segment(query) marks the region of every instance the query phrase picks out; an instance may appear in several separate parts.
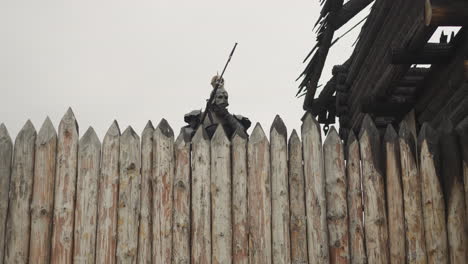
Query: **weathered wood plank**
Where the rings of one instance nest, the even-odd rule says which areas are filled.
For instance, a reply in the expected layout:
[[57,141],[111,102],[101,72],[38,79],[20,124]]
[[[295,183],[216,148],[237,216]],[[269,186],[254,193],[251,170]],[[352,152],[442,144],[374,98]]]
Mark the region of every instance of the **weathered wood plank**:
[[2,123],[0,126],[0,262],[2,262],[4,258],[6,225],[8,206],[8,200],[10,184],[10,177],[12,168],[12,164],[13,146],[11,138],[5,125]]
[[190,142],[186,142],[182,131],[177,138],[174,145],[175,159],[174,194],[173,236],[173,263],[190,263],[190,198],[191,194],[190,179]]
[[96,248],[96,263],[109,263],[111,264],[116,262],[117,228],[117,214],[118,192],[119,170],[120,129],[116,121],[114,121],[108,130],[104,138],[102,146],[101,173],[100,178],[98,200],[98,222]]
[[153,163],[153,182],[152,180],[153,195],[153,263],[171,263],[172,253],[172,233],[173,201],[174,167],[174,132],[165,119],[162,119],[155,130],[153,137]]
[[381,161],[380,139],[379,132],[375,126],[370,116],[366,115],[363,122],[359,138],[360,148],[362,163],[362,172],[363,178],[362,182],[364,193],[364,199],[365,235],[365,239],[368,263],[389,263],[388,240],[388,235],[385,196],[384,181]]
[[211,140],[211,171],[211,215],[212,219],[211,223],[212,227],[212,263],[224,263],[228,264],[232,262],[232,231],[231,208],[231,169],[230,146],[230,142],[226,135],[222,126],[219,124]]
[[138,255],[137,262],[143,264],[152,264],[152,207],[153,207],[152,200],[152,190],[151,186],[152,178],[153,143],[153,138],[154,128],[150,120],[144,128],[142,135],[141,144],[141,196],[140,217],[138,241]]
[[406,259],[405,242],[405,223],[404,212],[403,191],[401,175],[400,154],[399,141],[398,136],[392,125],[388,125],[386,131],[384,139],[386,166],[386,195],[387,203],[388,225],[389,243],[390,263],[394,264],[405,263]]
[[[463,170],[465,198],[465,204],[467,209],[468,207],[468,154],[468,116],[458,124],[458,125],[456,129],[461,147],[461,151],[463,159],[462,158],[463,164]],[[466,220],[467,222],[467,227],[468,225],[468,217]]]
[[402,180],[404,204],[404,209],[406,233],[406,240],[407,252],[406,257],[407,263],[426,263],[427,261],[424,232],[424,224],[422,208],[421,183],[420,177],[416,163],[416,148],[413,135],[407,123],[404,119],[400,124],[399,139],[400,155],[402,174]]
[[194,264],[211,264],[211,230],[210,223],[211,219],[210,202],[211,198],[210,193],[210,143],[207,135],[204,129],[200,127],[192,139],[192,157],[191,161],[192,177],[192,204],[191,213],[192,217],[191,221],[191,239],[192,243],[191,252],[191,263]]
[[257,123],[248,142],[248,211],[249,233],[249,264],[271,263],[272,259],[271,248],[271,181],[270,166],[269,143],[260,124]]
[[325,182],[325,177],[322,152],[321,136],[320,127],[316,120],[314,120],[312,116],[309,112],[303,121],[302,128],[303,151],[304,163],[305,186],[307,225],[308,253],[310,263],[329,263],[328,234],[327,230],[326,207]]
[[438,140],[437,136],[427,123],[422,126],[418,141],[418,147],[421,181],[422,197],[425,235],[428,263],[448,263],[448,252],[444,197],[440,180],[440,170],[438,147]]
[[363,192],[362,191],[361,178],[362,180],[360,162],[361,158],[360,156],[359,143],[351,130],[347,140],[347,168],[346,168],[348,184],[347,202],[348,206],[349,227],[350,257],[351,263],[356,264],[366,264],[367,260],[364,239],[363,210],[364,212],[362,197]]
[[270,131],[270,138],[271,142],[270,149],[271,178],[272,200],[271,204],[272,216],[271,222],[272,226],[272,257],[273,263],[291,263],[290,255],[290,241],[289,224],[290,220],[289,211],[290,211],[289,204],[288,171],[287,138],[287,129],[281,118],[277,115],[272,124]]
[[248,264],[248,229],[247,196],[247,136],[243,133],[239,133],[236,131],[232,138],[232,148],[231,152],[232,160],[232,220],[233,229],[232,231],[233,237],[233,264]]
[[441,174],[443,181],[443,187],[446,204],[447,230],[448,238],[450,263],[467,263],[467,257],[468,249],[467,244],[468,240],[466,226],[466,218],[465,195],[463,186],[461,157],[459,149],[459,145],[452,124],[447,118],[441,126],[440,148],[441,154]]
[[333,126],[329,132],[323,145],[323,149],[326,185],[327,215],[327,220],[329,241],[330,263],[349,263],[350,260],[349,255],[348,218],[348,214],[346,198],[347,188],[347,182],[345,172],[344,152],[341,140],[335,128]]
[[140,209],[141,200],[140,202],[141,170],[141,162],[140,139],[130,125],[122,134],[120,138],[119,159],[119,183],[117,233],[117,249],[116,253],[117,263],[137,263],[138,230]]
[[75,193],[77,170],[77,165],[78,143],[79,138],[78,133],[78,124],[70,107],[60,123],[58,133],[57,160],[55,187],[55,194],[52,241],[51,263],[59,263],[61,264],[72,263],[73,247],[73,232],[75,204]]
[[5,242],[6,246],[4,263],[28,263],[30,230],[30,204],[32,196],[34,166],[36,131],[32,123],[28,120],[21,130],[16,138],[14,147],[13,162],[10,187],[8,211]]
[[73,248],[74,252],[73,263],[93,263],[95,260],[95,248],[97,220],[97,195],[99,179],[101,144],[93,128],[91,126],[80,139],[78,149],[78,165],[77,188],[77,193],[75,215],[74,240],[74,244]]
[[291,259],[291,263],[296,264],[301,264],[308,263],[308,259],[307,252],[308,248],[307,243],[306,215],[305,202],[305,190],[304,173],[302,161],[302,143],[295,129],[293,131],[289,140],[289,175],[290,197],[290,210],[291,214],[290,219]]
[[50,243],[52,228],[52,216],[54,197],[54,188],[56,161],[57,135],[50,119],[47,117],[38,134],[36,141],[33,187],[31,209],[31,237],[29,247],[29,259],[34,261],[34,263],[50,263]]

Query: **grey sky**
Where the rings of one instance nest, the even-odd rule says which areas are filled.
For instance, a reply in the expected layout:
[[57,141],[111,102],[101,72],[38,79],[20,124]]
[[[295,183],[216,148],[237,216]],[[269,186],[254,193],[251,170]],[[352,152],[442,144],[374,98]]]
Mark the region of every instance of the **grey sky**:
[[[72,1],[68,0],[2,0],[0,6],[0,121],[5,123],[13,138],[29,117],[38,130],[46,116],[50,116],[56,128],[67,107],[71,106],[79,122],[81,136],[90,125],[94,127],[101,140],[114,118],[118,120],[121,130],[130,125],[140,134],[148,120],[152,120],[155,127],[164,116],[177,134],[183,124],[183,115],[191,110],[203,108],[211,88],[210,79],[216,72],[221,70],[234,43],[239,42],[238,49],[225,75],[226,87],[230,96],[230,112],[247,116],[254,122],[260,122],[266,133],[276,114],[280,114],[291,132],[293,128],[300,129],[303,99],[295,98],[298,83],[294,81],[305,66],[301,61],[315,43],[315,34],[311,31],[320,11],[318,0],[269,1],[265,0],[213,1],[209,0],[191,1],[177,1],[155,0],[151,1],[93,0]],[[359,32],[359,27],[332,48],[322,80],[329,80],[332,65],[344,62],[353,50],[351,46]],[[338,32],[338,36],[362,17],[362,15]]]

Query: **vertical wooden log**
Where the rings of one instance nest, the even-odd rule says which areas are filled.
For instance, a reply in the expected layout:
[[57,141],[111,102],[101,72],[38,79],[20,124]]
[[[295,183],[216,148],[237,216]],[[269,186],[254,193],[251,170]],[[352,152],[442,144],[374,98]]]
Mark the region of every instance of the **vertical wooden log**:
[[380,153],[380,137],[379,132],[376,127],[370,116],[366,115],[364,118],[359,138],[360,148],[362,163],[362,182],[364,193],[365,236],[366,250],[368,259],[368,263],[387,263],[389,262],[387,221],[383,172],[381,166]]
[[118,192],[119,170],[120,128],[115,120],[108,130],[104,138],[102,148],[101,170],[98,199],[98,222],[96,248],[96,263],[115,263],[116,259],[117,231],[117,214]]
[[230,146],[230,142],[226,135],[222,126],[219,124],[211,141],[211,172],[211,212],[212,219],[211,223],[212,227],[212,263],[220,264],[224,263],[228,264],[232,262],[232,231],[231,208],[231,169]]
[[75,204],[75,192],[77,172],[78,134],[78,124],[70,107],[67,112],[60,122],[58,134],[57,159],[56,177],[55,186],[53,227],[52,242],[52,248],[51,263],[59,263],[61,264],[72,263],[73,247],[73,232]]
[[73,263],[93,263],[95,260],[95,250],[97,218],[97,195],[99,179],[101,144],[93,128],[91,126],[82,137],[79,142],[78,151],[78,165],[77,188],[77,192],[75,216],[74,247],[73,246],[74,254]]
[[306,225],[305,202],[305,194],[304,192],[305,188],[303,167],[302,160],[302,144],[296,131],[294,129],[289,140],[289,175],[290,197],[290,210],[291,214],[290,221],[291,255],[291,263],[296,264],[303,264],[308,263],[307,250],[307,232]]
[[192,157],[191,161],[192,183],[192,204],[191,213],[192,217],[191,221],[191,264],[211,264],[211,228],[210,223],[211,219],[210,202],[210,143],[207,135],[204,129],[200,127],[192,139]]
[[155,130],[153,138],[153,169],[153,182],[152,180],[153,191],[153,263],[171,263],[172,253],[172,228],[173,206],[174,163],[174,134],[172,129],[164,118],[163,118]]
[[406,243],[407,253],[406,255],[407,263],[413,263],[418,264],[427,262],[425,242],[424,231],[424,225],[422,209],[421,182],[416,163],[416,148],[413,135],[410,130],[406,121],[401,121],[400,126],[399,137],[400,155],[402,174],[402,180],[404,203],[404,211],[406,227]]
[[325,175],[324,171],[320,127],[316,120],[314,120],[312,116],[309,112],[303,121],[302,128],[303,151],[304,161],[305,189],[306,201],[307,231],[309,259],[309,263],[329,263],[328,235],[326,213]]
[[[460,122],[456,129],[461,147],[461,151],[462,155],[464,184],[465,198],[465,204],[467,209],[468,207],[468,154],[468,115],[465,119]],[[467,223],[467,227],[468,225],[468,218],[466,219]],[[468,61],[466,61],[467,63],[467,70],[468,68]]]
[[137,258],[138,234],[140,207],[140,199],[141,173],[140,175],[141,165],[140,138],[129,125],[120,138],[119,169],[119,184],[117,234],[117,263],[136,263]]
[[271,189],[269,143],[260,124],[257,123],[248,142],[248,207],[249,239],[249,264],[267,263],[271,263],[272,259],[271,248]]
[[350,245],[350,255],[351,263],[356,264],[366,264],[367,262],[364,238],[363,211],[364,211],[362,197],[361,172],[361,168],[360,164],[361,160],[359,147],[359,143],[356,138],[353,132],[351,131],[347,140],[347,165],[346,172],[347,170],[348,189],[347,197],[348,205],[349,223]]
[[247,207],[247,136],[243,133],[236,131],[232,138],[232,185],[233,183],[232,192],[232,202],[233,242],[233,264],[248,264],[248,225],[247,218],[248,218]]
[[184,134],[182,131],[174,143],[175,161],[174,192],[173,239],[173,263],[190,263],[190,197],[191,193],[190,182],[190,142],[185,141]]
[[290,220],[289,211],[289,201],[288,172],[287,137],[287,129],[281,118],[277,115],[272,124],[270,131],[270,138],[271,142],[270,149],[271,178],[272,198],[271,206],[272,214],[272,257],[273,263],[290,263],[290,241],[289,224]]
[[462,170],[461,157],[459,149],[459,145],[452,124],[448,118],[441,126],[440,148],[441,152],[441,173],[443,181],[443,186],[446,205],[448,242],[449,246],[450,263],[467,263],[467,255],[468,251],[467,244],[466,218],[465,197],[462,177]]
[[35,149],[36,131],[32,123],[28,120],[19,133],[15,141],[10,190],[5,242],[6,246],[5,255],[5,263],[28,263],[28,256],[30,232],[30,204],[32,195]]
[[348,225],[348,215],[346,198],[347,192],[347,188],[345,171],[344,152],[341,140],[335,128],[331,127],[323,146],[324,162],[326,181],[327,218],[329,241],[330,259],[330,263],[349,263],[349,248]]
[[152,171],[153,149],[153,138],[154,128],[150,120],[144,128],[142,135],[141,152],[141,196],[140,217],[138,241],[138,256],[137,263],[146,264],[152,264],[152,241],[153,243],[152,234],[152,191],[151,185],[152,179]]
[[29,259],[34,261],[34,263],[43,263],[45,264],[50,262],[50,242],[52,230],[52,216],[54,197],[54,189],[56,162],[57,134],[48,116],[40,130],[37,137],[36,142],[34,174],[31,210],[31,236],[29,248]]
[[387,203],[388,225],[389,243],[390,259],[390,263],[394,264],[405,263],[406,259],[405,242],[405,228],[404,207],[400,160],[399,141],[398,136],[392,125],[388,125],[386,131],[384,139],[386,166],[386,193]]
[[8,206],[8,198],[9,194],[11,169],[12,164],[13,146],[11,138],[3,122],[0,126],[0,263],[3,263],[4,255],[6,226]]
[[426,249],[427,251],[428,264],[444,263],[448,263],[448,257],[447,234],[445,216],[445,209],[444,198],[440,181],[439,168],[438,137],[426,122],[421,129],[418,141],[418,147],[421,180],[422,198]]

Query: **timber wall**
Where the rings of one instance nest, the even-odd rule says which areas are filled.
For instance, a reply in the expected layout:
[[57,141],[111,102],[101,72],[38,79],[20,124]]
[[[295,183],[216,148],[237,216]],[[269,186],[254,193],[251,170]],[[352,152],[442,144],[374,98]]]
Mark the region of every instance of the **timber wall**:
[[57,132],[48,118],[37,133],[29,120],[19,133],[13,145],[5,126],[0,125],[0,260],[9,263],[272,263],[467,263],[466,203],[468,198],[468,125],[455,129],[448,124],[438,133],[424,124],[417,141],[406,123],[401,123],[398,134],[390,125],[382,138],[369,115],[365,118],[359,138],[351,134],[345,146],[333,127],[322,145],[320,127],[310,114],[305,116],[300,137],[294,130],[287,141],[287,129],[278,116],[273,123],[268,140],[259,123],[248,138],[236,133],[230,141],[222,129],[218,129],[210,141],[200,129],[189,144],[181,135],[176,140],[172,130],[164,119],[155,129],[149,121],[140,138],[130,127],[121,134],[116,121],[111,125],[102,143],[90,127],[79,140],[78,125],[70,109],[62,119]]

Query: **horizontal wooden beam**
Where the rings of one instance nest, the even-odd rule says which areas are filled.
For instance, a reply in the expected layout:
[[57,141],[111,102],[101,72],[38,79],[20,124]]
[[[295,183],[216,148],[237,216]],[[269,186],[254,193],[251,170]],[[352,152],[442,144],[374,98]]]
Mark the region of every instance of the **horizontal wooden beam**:
[[413,102],[408,102],[400,103],[392,102],[377,100],[374,96],[370,96],[362,99],[361,104],[361,113],[367,113],[374,114],[380,116],[398,116],[402,115],[412,108],[414,104]]
[[429,43],[419,52],[415,52],[409,51],[403,48],[392,49],[391,62],[393,64],[445,64],[449,63],[455,53],[453,45],[449,44],[441,44]]
[[425,23],[428,27],[429,25],[436,26],[464,26],[468,25],[468,1],[464,0],[426,0],[425,9]]

